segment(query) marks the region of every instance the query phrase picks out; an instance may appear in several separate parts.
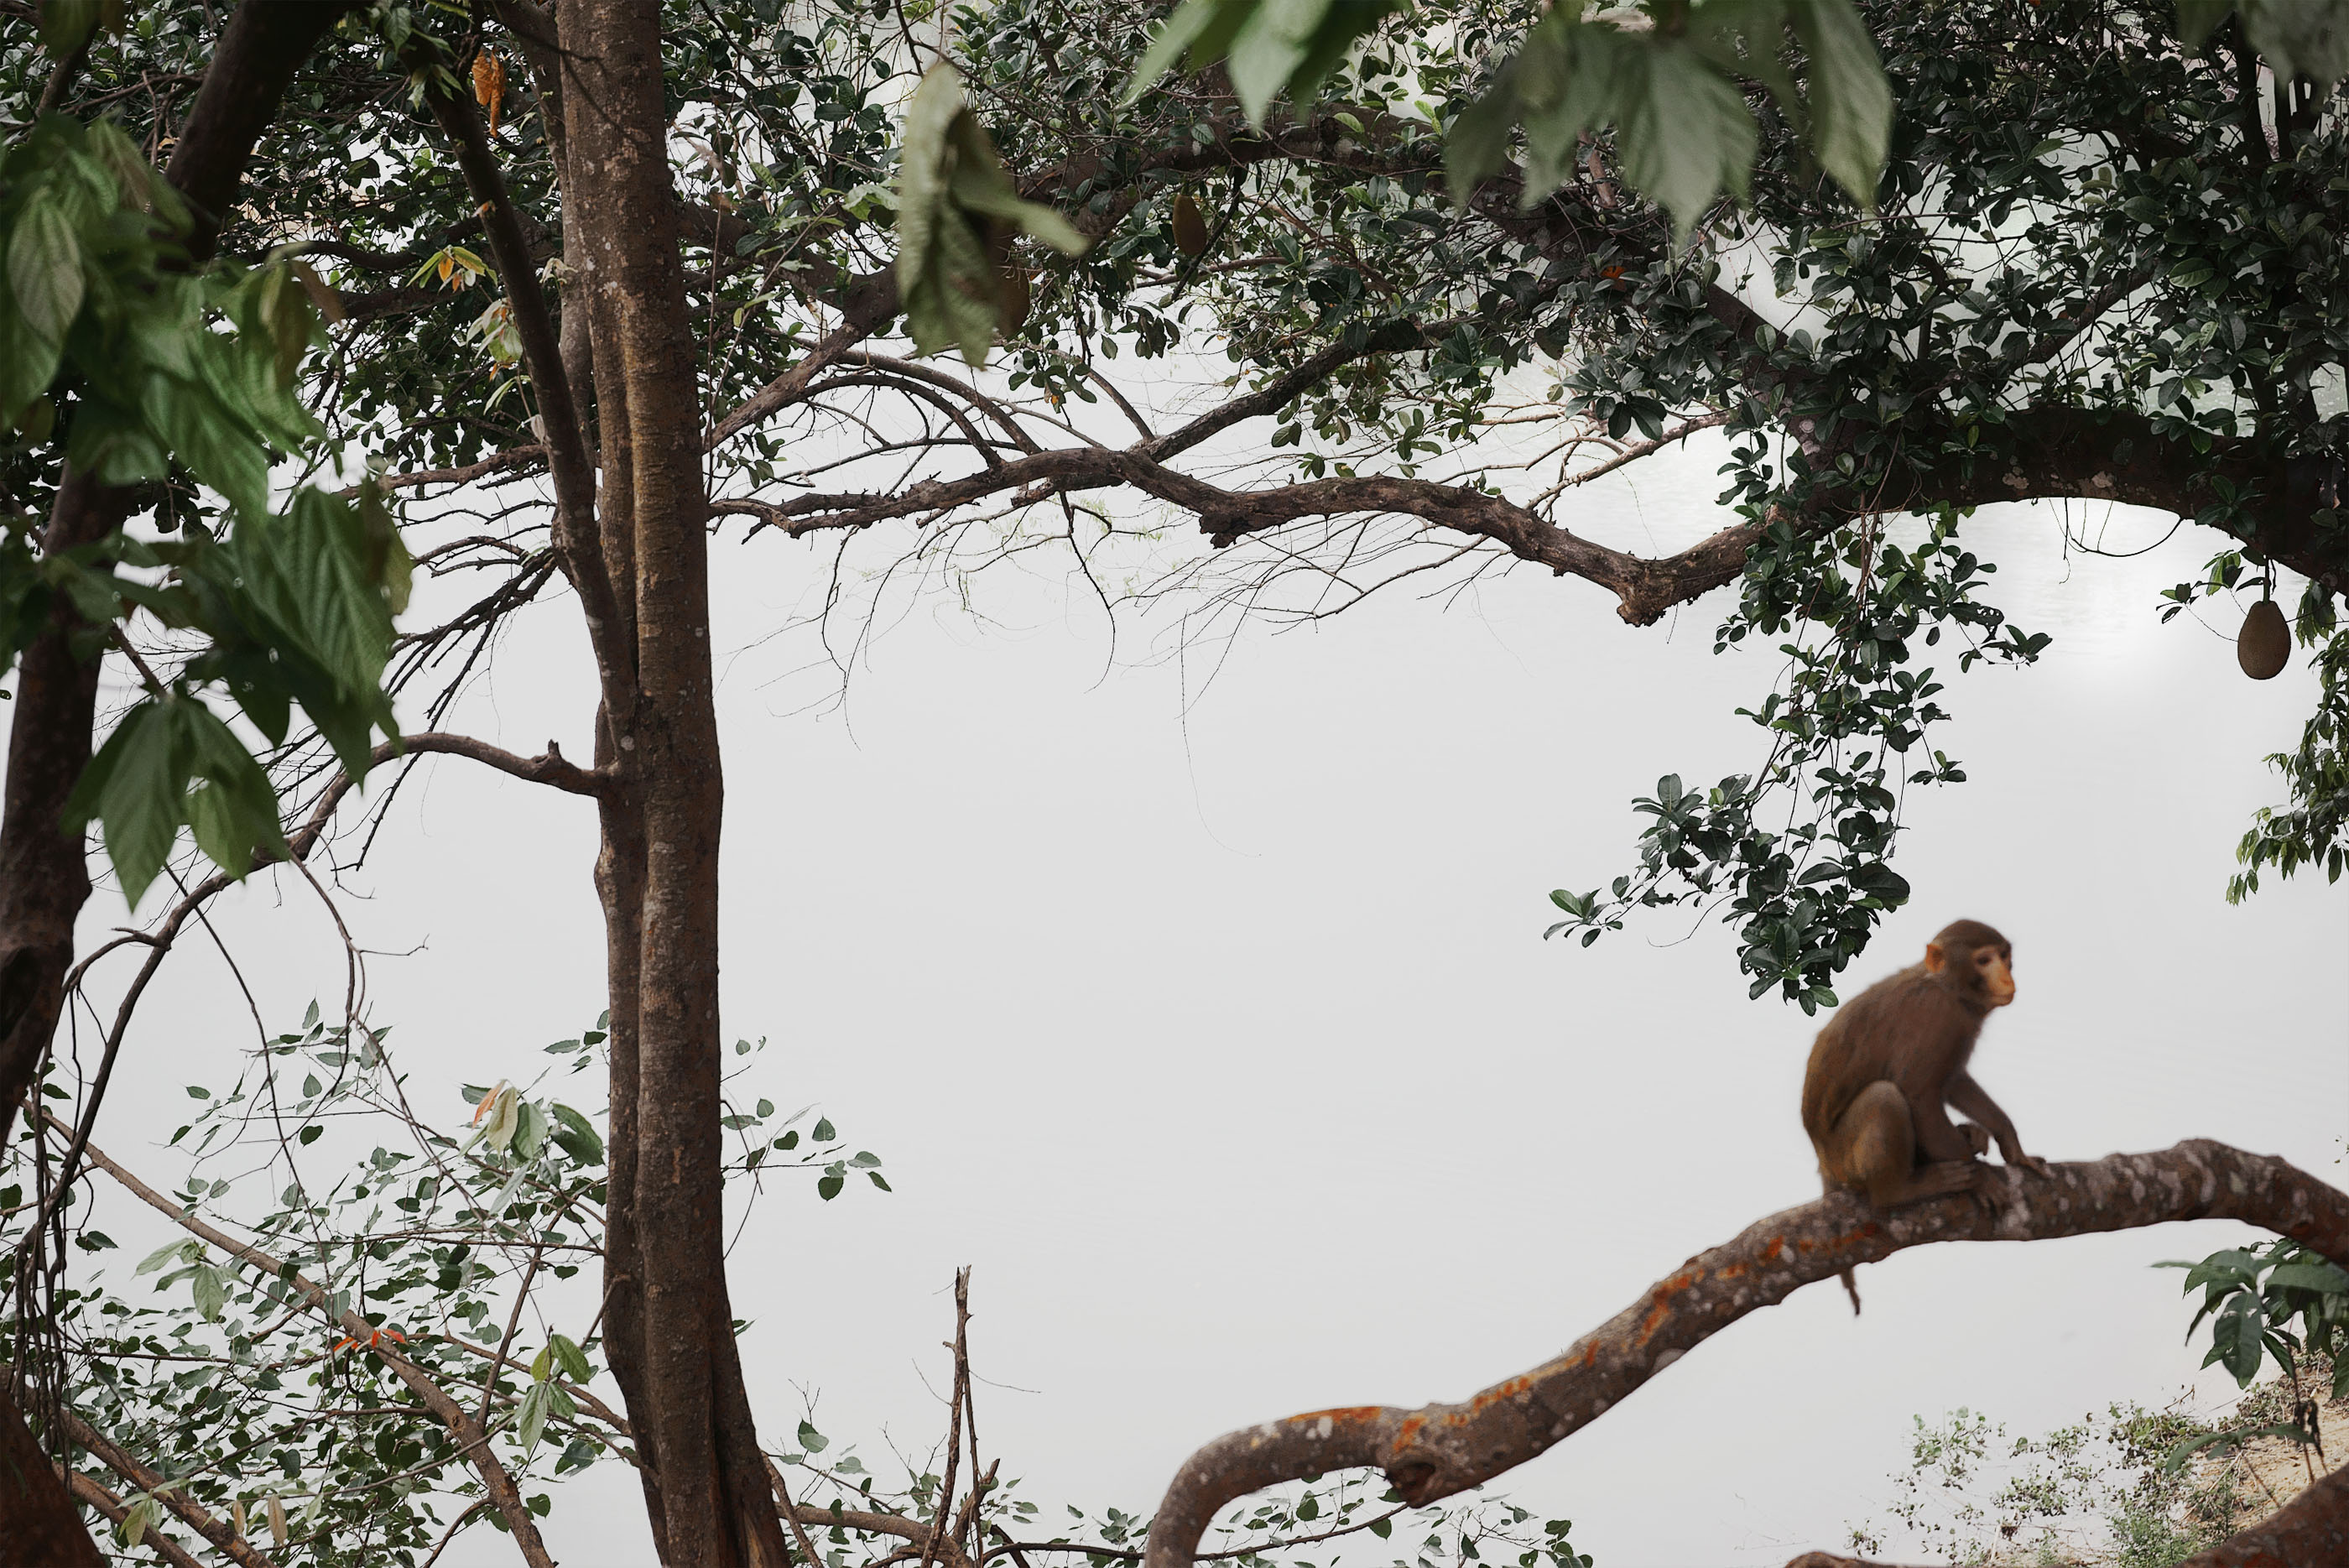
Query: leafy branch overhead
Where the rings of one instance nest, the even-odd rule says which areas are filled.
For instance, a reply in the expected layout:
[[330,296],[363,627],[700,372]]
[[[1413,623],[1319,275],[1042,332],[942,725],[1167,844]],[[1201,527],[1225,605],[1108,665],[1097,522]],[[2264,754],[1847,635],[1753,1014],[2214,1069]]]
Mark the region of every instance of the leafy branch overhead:
[[[1861,206],[1872,211],[1889,142],[1893,99],[1871,39],[1849,0],[1651,0],[1636,13],[1621,7],[1589,16],[1578,0],[1554,7],[1450,129],[1445,157],[1455,202],[1464,207],[1475,184],[1507,166],[1512,131],[1522,126],[1528,156],[1522,201],[1530,209],[1565,183],[1610,125],[1622,181],[1664,207],[1682,238],[1724,192],[1745,199],[1757,149],[1757,130],[1740,80],[1761,84],[1825,169]],[[1261,128],[1272,97],[1285,88],[1299,103],[1310,98],[1349,49],[1398,6],[1382,3],[1186,0],[1155,39],[1127,88],[1129,102],[1179,59],[1193,71],[1227,58],[1234,92],[1252,124]],[[1807,91],[1785,61],[1791,35],[1807,68]]]
[[98,819],[123,890],[134,900],[159,872],[181,826],[232,877],[282,845],[275,795],[258,763],[199,693],[217,685],[272,746],[285,743],[296,702],[355,778],[367,772],[374,732],[397,733],[381,680],[409,576],[409,558],[379,494],[368,485],[353,500],[306,483],[274,507],[270,470],[288,453],[316,458],[322,431],[297,397],[299,369],[321,334],[316,298],[333,296],[299,258],[276,258],[259,267],[188,265],[186,207],[119,128],[48,115],[0,159],[0,228],[7,260],[0,289],[0,420],[36,441],[57,440],[74,471],[150,498],[156,539],[116,531],[93,544],[36,556],[32,514],[0,515],[0,672],[67,607],[78,620],[87,657],[142,609],[168,629],[198,633],[202,645],[149,690],[93,760],[66,810],[69,826]]
[[1048,207],[1021,199],[986,131],[964,99],[960,77],[942,63],[926,72],[907,108],[896,192],[897,279],[910,337],[923,355],[957,346],[972,366],[980,365],[1007,318],[1007,281],[1011,240],[1023,234],[1071,257],[1082,254],[1088,244],[1068,221]]

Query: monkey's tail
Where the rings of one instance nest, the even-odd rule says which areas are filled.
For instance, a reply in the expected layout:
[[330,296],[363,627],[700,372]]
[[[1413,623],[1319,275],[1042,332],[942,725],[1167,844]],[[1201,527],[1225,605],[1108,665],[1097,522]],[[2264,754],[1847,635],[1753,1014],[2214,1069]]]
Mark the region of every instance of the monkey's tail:
[[1855,1316],[1859,1315],[1861,1311],[1860,1299],[1857,1290],[1853,1271],[1847,1268],[1838,1271],[1838,1277],[1849,1296]]

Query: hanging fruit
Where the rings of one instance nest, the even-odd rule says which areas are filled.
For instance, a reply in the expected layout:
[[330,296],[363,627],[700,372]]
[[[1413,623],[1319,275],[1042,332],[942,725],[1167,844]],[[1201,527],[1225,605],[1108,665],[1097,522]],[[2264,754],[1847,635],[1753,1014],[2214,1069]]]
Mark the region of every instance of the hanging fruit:
[[2271,599],[2264,598],[2252,606],[2240,631],[2238,640],[2239,663],[2246,675],[2255,680],[2269,680],[2282,671],[2287,663],[2292,638],[2283,614]]
[[1204,254],[1209,244],[1206,228],[1199,205],[1188,192],[1177,194],[1173,206],[1172,231],[1174,244],[1185,255],[1195,257]]

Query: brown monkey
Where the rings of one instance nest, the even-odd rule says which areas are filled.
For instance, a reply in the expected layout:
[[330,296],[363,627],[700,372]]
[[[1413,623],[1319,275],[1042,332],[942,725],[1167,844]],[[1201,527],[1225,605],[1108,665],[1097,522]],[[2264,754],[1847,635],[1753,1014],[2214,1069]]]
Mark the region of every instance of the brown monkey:
[[[1923,962],[1880,981],[1841,1007],[1819,1033],[1809,1060],[1802,1098],[1802,1119],[1816,1148],[1826,1190],[1856,1189],[1878,1211],[1934,1197],[1979,1190],[1988,1169],[1979,1160],[1994,1140],[2004,1163],[2044,1174],[2046,1162],[2024,1153],[2011,1119],[1967,1073],[1968,1062],[1987,1013],[2013,1001],[2011,945],[1997,930],[1981,922],[1959,919],[1928,943]],[[1860,1303],[1850,1270],[1838,1273],[1857,1314]],[[1945,1107],[1952,1107],[1973,1120],[1954,1125]]]

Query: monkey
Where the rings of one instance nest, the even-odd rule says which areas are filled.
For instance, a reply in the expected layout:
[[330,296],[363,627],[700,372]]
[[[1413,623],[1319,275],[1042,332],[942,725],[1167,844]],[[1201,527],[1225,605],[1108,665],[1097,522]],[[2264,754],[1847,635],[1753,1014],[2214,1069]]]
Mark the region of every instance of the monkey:
[[[1801,1101],[1803,1124],[1815,1147],[1826,1193],[1856,1189],[1877,1212],[1940,1196],[1981,1190],[1988,1169],[1980,1160],[1994,1140],[2004,1164],[2044,1175],[2046,1161],[2024,1153],[2012,1120],[1966,1071],[1987,1014],[2012,1002],[2015,993],[2011,945],[1994,928],[1962,919],[1943,929],[1927,945],[1923,961],[1880,981],[1838,1009],[1817,1036],[1808,1062]],[[1860,1303],[1851,1270],[1837,1272],[1857,1315]],[[1953,1125],[1946,1107],[1973,1119]]]

